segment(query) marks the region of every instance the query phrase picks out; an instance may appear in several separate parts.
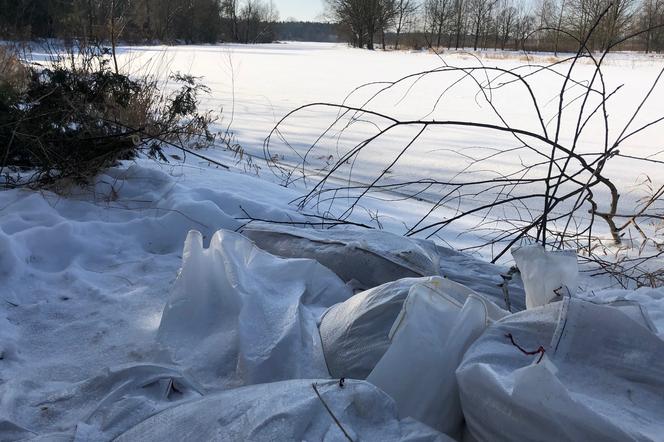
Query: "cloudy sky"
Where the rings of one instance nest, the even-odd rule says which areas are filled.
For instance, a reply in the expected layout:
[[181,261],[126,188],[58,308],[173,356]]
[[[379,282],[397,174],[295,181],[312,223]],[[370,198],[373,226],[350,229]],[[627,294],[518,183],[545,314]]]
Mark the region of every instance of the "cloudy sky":
[[298,20],[311,21],[316,20],[323,10],[323,0],[273,0],[279,12],[280,20],[286,20],[290,18],[294,18]]

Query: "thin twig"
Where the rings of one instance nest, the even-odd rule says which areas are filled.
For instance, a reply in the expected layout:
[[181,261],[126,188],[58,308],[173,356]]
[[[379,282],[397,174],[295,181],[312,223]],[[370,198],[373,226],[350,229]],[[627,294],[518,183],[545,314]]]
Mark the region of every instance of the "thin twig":
[[312,387],[314,390],[317,396],[335,423],[342,432],[348,441],[353,442],[353,440],[344,428],[341,423],[332,411],[328,405],[319,392],[316,383],[312,383]]

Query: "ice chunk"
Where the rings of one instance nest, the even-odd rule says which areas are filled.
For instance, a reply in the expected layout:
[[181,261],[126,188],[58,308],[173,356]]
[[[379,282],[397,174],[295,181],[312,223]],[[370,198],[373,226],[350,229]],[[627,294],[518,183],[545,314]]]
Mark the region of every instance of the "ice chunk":
[[526,308],[530,309],[544,305],[564,295],[563,290],[572,295],[577,291],[578,267],[576,252],[572,251],[547,251],[540,245],[531,245],[513,249],[512,254],[520,271],[526,294]]
[[[491,326],[468,350],[457,372],[464,415],[471,435],[477,440],[511,441],[516,440],[538,440],[542,441],[581,440],[623,441],[628,440],[652,441],[661,440],[664,402],[664,344],[638,316],[629,316],[620,308],[592,303],[573,298],[515,314]],[[526,354],[544,348],[544,354]]]
[[[278,256],[314,259],[332,270],[343,280],[362,290],[370,289],[386,283],[406,278],[442,276],[465,285],[477,292],[489,297],[495,302],[504,305],[504,293],[501,286],[504,281],[500,276],[508,270],[465,254],[437,245],[431,241],[400,236],[386,231],[372,230],[337,230],[302,228],[261,223],[253,223],[242,231],[261,248]],[[523,289],[518,281],[513,281],[508,288],[512,308],[518,311],[525,308]]]
[[362,288],[372,288],[382,284],[404,278],[438,275],[440,271],[439,258],[434,244],[427,241],[414,240],[386,232],[366,230],[362,231],[343,230],[335,231],[325,231],[279,226],[251,227],[245,229],[244,233],[262,248],[279,256],[311,258],[316,260],[332,270],[345,282],[354,281]]
[[460,436],[463,419],[455,372],[466,350],[482,333],[489,324],[510,314],[482,296],[459,284],[440,278],[433,278],[412,287],[391,332],[391,344],[367,379],[390,395],[396,402],[401,416],[410,416],[454,437]]
[[389,333],[413,285],[431,280],[431,278],[406,278],[370,289],[357,294],[346,301],[330,308],[321,319],[319,328],[328,369],[333,377],[342,378],[365,379],[390,346]]
[[230,231],[219,231],[213,237],[208,249],[204,249],[201,235],[197,232],[190,232],[185,245],[182,270],[163,313],[158,333],[158,341],[172,350],[176,361],[184,362],[197,373],[209,379],[227,378],[236,385],[242,385],[298,378],[329,377],[324,361],[317,325],[317,321],[327,308],[350,297],[353,293],[335,274],[315,261],[306,259],[285,259],[274,256],[260,249],[244,236]]

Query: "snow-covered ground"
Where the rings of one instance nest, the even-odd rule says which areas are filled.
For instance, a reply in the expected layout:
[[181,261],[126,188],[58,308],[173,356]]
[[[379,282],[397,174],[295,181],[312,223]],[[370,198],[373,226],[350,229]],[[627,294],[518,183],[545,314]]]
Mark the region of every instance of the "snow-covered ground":
[[[274,221],[311,221],[291,204],[307,187],[302,181],[287,189],[260,159],[253,160],[262,169],[246,171],[243,160],[228,171],[192,157],[166,165],[143,159],[107,171],[89,189],[73,189],[67,195],[22,190],[0,191],[0,434],[18,438],[38,434],[63,433],[65,440],[76,431],[80,440],[94,440],[82,422],[95,423],[91,414],[108,393],[98,385],[111,385],[119,366],[169,362],[164,349],[157,342],[157,332],[172,286],[182,262],[182,248],[189,230],[201,231],[206,247],[217,229],[237,230],[247,222],[247,216]],[[148,66],[156,72],[180,71],[203,77],[213,92],[204,105],[223,109],[222,127],[229,125],[247,153],[262,157],[264,138],[280,118],[295,107],[312,102],[342,102],[355,87],[373,81],[392,81],[411,73],[439,67],[442,59],[431,53],[389,53],[354,50],[338,45],[292,43],[254,46],[224,46],[123,48],[122,62]],[[616,97],[616,127],[626,118],[619,110],[637,106],[646,85],[662,70],[663,60],[619,54],[607,61],[606,80],[609,85],[627,84]],[[385,230],[401,233],[428,209],[417,201],[387,202],[376,199],[367,203],[367,213],[358,213],[353,220],[370,224],[376,210]],[[371,105],[377,109],[410,118],[421,118],[437,92],[435,79],[426,79],[416,85],[402,102],[403,89]],[[439,140],[433,135],[405,162],[403,176],[450,178],[462,165],[433,154]],[[583,296],[606,301],[625,298],[638,301],[647,309],[660,337],[664,337],[664,290],[596,290],[591,287]],[[488,285],[500,282],[501,269],[470,258],[446,261],[441,273]],[[331,113],[308,112],[287,127],[287,139],[301,148],[310,144],[324,130]],[[435,118],[478,118],[477,113],[487,111],[474,101],[474,93],[461,91],[435,111]],[[664,177],[656,167],[618,159],[610,172],[620,186],[629,187],[644,173],[661,185]],[[664,130],[659,127],[633,139],[628,148],[645,156],[658,154],[664,147]],[[507,116],[531,128],[533,114],[517,94],[504,97]],[[377,169],[405,134],[396,134],[394,139],[368,155],[367,162]],[[441,135],[460,146],[476,144],[472,131],[460,130]],[[459,247],[474,242],[472,234],[459,238],[463,224],[440,239]],[[207,392],[228,387],[224,382],[215,383],[215,373],[206,372],[196,379]],[[664,99],[664,91],[659,88],[641,115],[653,117]],[[484,63],[513,68],[523,60],[484,57]],[[465,66],[478,61],[465,54],[445,54],[444,59]],[[228,152],[212,149],[205,154],[230,165],[237,160]],[[556,96],[550,84],[536,83],[538,93]],[[582,149],[598,149],[591,129]],[[290,150],[277,143],[274,151],[289,161]],[[370,177],[372,170],[368,167],[353,176],[360,181]],[[363,91],[350,99],[355,104],[364,102],[369,91]],[[588,75],[591,65],[582,65],[582,74]],[[554,103],[546,109],[554,113]]]
[[[510,126],[542,134],[541,123],[527,90],[518,80],[491,91],[492,103],[505,119],[502,123],[478,91],[477,83],[491,79],[493,87],[515,78],[495,71],[476,71],[468,78],[457,72],[438,72],[424,76],[414,76],[383,91],[389,83],[414,74],[450,66],[466,68],[483,66],[513,71],[527,79],[552,140],[556,130],[559,92],[571,63],[563,63],[550,70],[538,69],[570,55],[530,54],[494,51],[476,54],[454,51],[437,54],[425,51],[374,52],[350,48],[341,44],[289,42],[261,45],[179,46],[120,47],[120,65],[129,71],[147,73],[160,79],[169,87],[169,73],[180,72],[200,77],[212,92],[203,99],[203,105],[221,114],[219,130],[230,129],[247,157],[254,156],[253,166],[243,166],[272,182],[283,183],[285,178],[262,161],[266,152],[287,168],[299,165],[306,155],[308,181],[291,183],[302,194],[322,176],[315,171],[326,169],[359,142],[374,134],[377,126],[386,125],[365,115],[358,121],[343,119],[330,130],[330,126],[340,114],[337,108],[320,107],[308,108],[285,119],[266,147],[266,138],[279,121],[292,110],[311,103],[329,103],[359,106],[403,120],[461,120]],[[372,182],[397,156],[399,160],[377,184],[430,179],[441,181],[479,181],[518,171],[522,165],[541,163],[541,156],[527,150],[497,155],[497,151],[508,152],[521,144],[510,135],[468,127],[428,127],[404,155],[398,155],[420,127],[398,127],[376,140],[351,162],[336,171],[331,184],[364,184]],[[608,139],[611,143],[629,122],[627,133],[661,116],[661,103],[664,99],[664,86],[659,82],[633,120],[629,121],[664,66],[664,57],[617,53],[604,60],[602,77],[595,77],[594,87],[607,89]],[[450,187],[438,187],[416,194],[424,203],[403,199],[404,193],[368,193],[359,205],[371,224],[402,233],[415,225]],[[621,190],[620,213],[631,213],[650,187],[656,189],[664,183],[658,164],[617,157],[611,159],[603,172]],[[542,200],[530,200],[527,213],[505,211],[481,212],[448,225],[435,238],[461,250],[478,244],[484,231],[477,226],[487,218],[498,222],[495,227],[505,227],[499,220],[535,216],[541,212]],[[658,123],[632,137],[620,147],[620,154],[664,161],[664,124]],[[584,90],[578,85],[567,84],[559,140],[563,146],[571,146]],[[428,216],[431,224],[481,203],[490,203],[498,194],[483,189],[480,195],[451,197]],[[604,148],[604,123],[599,111],[589,120],[575,146],[578,154],[600,153]],[[582,60],[575,65],[572,78],[580,84],[588,84],[596,73],[590,60]],[[338,216],[345,211],[348,200],[340,199],[333,204],[308,207]],[[600,212],[608,208],[607,190],[601,186],[594,189]],[[542,194],[544,185],[514,189],[515,195]],[[593,93],[587,103],[585,117],[600,103]],[[547,165],[538,165],[523,178],[541,176]],[[606,225],[598,221],[593,231],[597,235],[607,235]],[[534,146],[549,155],[550,147],[534,142]],[[489,161],[473,164],[470,158],[490,157]],[[590,218],[579,213],[578,221],[587,223]],[[34,57],[43,62],[44,56],[35,50]],[[484,249],[482,256],[490,258],[490,251]],[[482,189],[470,187],[471,193]]]
[[[382,92],[388,83],[406,76],[447,66],[513,69],[528,80],[551,138],[555,131],[559,92],[570,64],[564,63],[549,71],[539,71],[537,67],[559,60],[548,55],[487,52],[478,56],[460,52],[370,52],[333,44],[287,43],[272,45],[126,48],[120,57],[124,65],[134,70],[143,69],[162,78],[174,70],[202,77],[212,91],[205,104],[222,112],[221,128],[230,127],[245,152],[263,159],[265,138],[286,113],[309,103],[329,103],[359,106],[403,120],[464,120],[502,125],[486,101],[479,95],[476,81],[457,72],[440,72],[426,76],[415,76]],[[528,151],[492,156],[489,162],[472,165],[468,157],[481,157],[516,147],[519,143],[510,135],[457,126],[427,129],[378,184],[423,179],[468,181],[495,178],[542,159]],[[330,166],[359,142],[375,133],[377,123],[384,128],[384,123],[365,115],[358,121],[343,119],[330,131],[328,127],[340,113],[336,108],[315,107],[301,111],[284,121],[269,143],[269,156],[275,156],[282,165],[291,166],[299,164],[310,146],[317,145],[307,156],[308,173]],[[595,88],[603,82],[610,97],[607,104],[610,143],[620,134],[664,65],[662,57],[617,53],[604,60],[603,78],[595,77]],[[397,156],[420,127],[397,127],[365,149],[356,159],[336,172],[336,182],[371,183]],[[444,192],[438,188],[417,195],[429,203],[396,202],[402,195],[368,194],[360,205],[390,231],[404,232],[415,224]],[[639,197],[644,196],[644,178],[650,177],[654,189],[663,184],[657,165],[624,158],[612,158],[604,173],[622,190],[621,212],[632,212]],[[542,133],[541,125],[525,87],[517,81],[492,90],[491,101],[511,127]],[[657,124],[629,139],[620,149],[621,154],[664,160],[664,125]],[[459,249],[478,243],[478,234],[472,233],[483,212],[447,226],[437,237]],[[568,84],[559,140],[566,147],[572,144],[582,88]],[[587,123],[575,149],[581,154],[603,151],[604,123],[599,113]],[[634,129],[660,116],[664,87],[659,83],[628,128]],[[432,213],[429,221],[436,222],[462,208],[490,201],[496,195],[486,191],[478,197],[454,199]],[[595,72],[590,60],[583,60],[574,67],[573,80],[587,84]],[[494,86],[513,77],[495,72],[475,71],[474,78],[480,82],[491,77]],[[316,208],[338,215],[344,211],[347,200]],[[282,183],[282,176],[273,176],[265,164],[260,164],[262,178]],[[595,189],[601,211],[606,209],[606,191],[602,187]],[[597,96],[590,94],[586,115],[598,105]],[[520,192],[542,193],[543,184]],[[491,213],[490,220],[514,214]],[[604,226],[599,222],[594,233],[605,234]],[[540,210],[541,201],[528,207],[533,212]],[[548,153],[550,146],[538,146]],[[381,90],[380,95],[366,102]]]

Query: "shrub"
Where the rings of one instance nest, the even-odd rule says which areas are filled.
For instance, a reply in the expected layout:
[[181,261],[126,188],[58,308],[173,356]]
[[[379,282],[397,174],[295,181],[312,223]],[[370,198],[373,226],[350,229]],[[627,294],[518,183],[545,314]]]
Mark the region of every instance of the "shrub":
[[165,160],[161,147],[167,143],[197,148],[208,147],[216,139],[209,129],[214,120],[211,113],[198,113],[199,94],[209,91],[194,77],[177,74],[171,77],[181,87],[171,94],[162,94],[155,80],[144,77],[135,78],[110,70],[107,50],[101,49],[84,54],[86,61],[66,63],[61,60],[74,60],[81,55],[60,58],[44,68],[23,65],[15,56],[3,54],[11,63],[0,74],[0,186],[9,187],[50,185],[65,180],[84,183],[104,169],[143,153],[150,157]]

